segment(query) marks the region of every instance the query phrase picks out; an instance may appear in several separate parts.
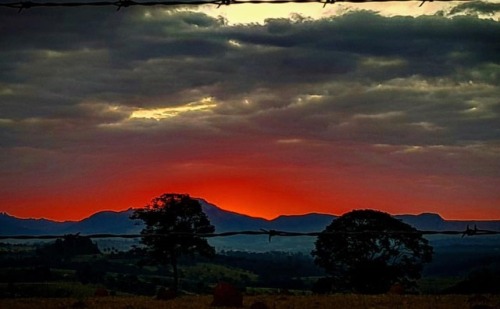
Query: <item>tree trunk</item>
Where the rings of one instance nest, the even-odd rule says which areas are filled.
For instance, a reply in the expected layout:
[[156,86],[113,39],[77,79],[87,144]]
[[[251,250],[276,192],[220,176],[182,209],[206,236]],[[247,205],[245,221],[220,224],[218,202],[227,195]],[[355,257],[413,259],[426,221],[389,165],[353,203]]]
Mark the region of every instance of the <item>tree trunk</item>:
[[173,274],[174,280],[172,288],[173,292],[176,293],[178,292],[179,279],[178,274],[177,259],[175,255],[176,254],[172,254],[171,261],[172,268],[173,270]]

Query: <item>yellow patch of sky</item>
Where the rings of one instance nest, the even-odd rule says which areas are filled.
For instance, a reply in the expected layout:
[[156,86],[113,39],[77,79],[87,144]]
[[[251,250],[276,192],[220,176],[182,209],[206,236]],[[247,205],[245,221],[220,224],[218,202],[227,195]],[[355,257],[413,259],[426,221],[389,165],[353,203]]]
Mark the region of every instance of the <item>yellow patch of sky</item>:
[[257,23],[262,25],[266,19],[277,18],[290,18],[297,15],[308,18],[314,19],[318,19],[341,15],[352,10],[365,10],[377,12],[383,16],[396,16],[400,15],[407,16],[433,15],[440,11],[448,11],[454,6],[463,2],[426,2],[420,7],[421,1],[395,1],[393,2],[379,3],[375,2],[359,3],[343,3],[327,4],[324,8],[322,3],[302,3],[280,4],[243,4],[222,6],[204,5],[190,10],[194,10],[206,14],[215,18],[222,17],[228,22],[228,25],[247,24]]
[[209,111],[217,106],[212,97],[206,97],[201,100],[189,103],[179,106],[158,108],[144,109],[145,108],[138,109],[132,112],[129,119],[136,118],[151,119],[159,121],[166,118],[171,118],[179,115],[183,113],[192,112]]
[[235,40],[229,40],[228,42],[231,46],[239,48],[242,47],[242,44],[239,42]]

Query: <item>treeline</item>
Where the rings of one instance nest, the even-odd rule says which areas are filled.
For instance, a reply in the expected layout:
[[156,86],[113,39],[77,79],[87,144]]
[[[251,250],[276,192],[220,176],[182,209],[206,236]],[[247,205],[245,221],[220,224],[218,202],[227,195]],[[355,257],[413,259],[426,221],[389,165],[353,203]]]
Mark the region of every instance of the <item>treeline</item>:
[[[168,266],[145,264],[141,254],[137,249],[126,251],[109,250],[103,254],[90,239],[82,237],[81,241],[70,238],[43,244],[12,244],[0,243],[0,297],[69,297],[75,295],[75,291],[83,286],[88,287],[88,294],[98,285],[116,293],[122,293],[153,296],[159,286],[168,286],[172,283],[171,270]],[[219,280],[231,283],[248,293],[276,293],[280,291],[291,291],[295,293],[310,293],[319,279],[325,276],[324,270],[314,264],[311,256],[303,253],[273,252],[261,253],[237,251],[221,251],[211,258],[197,256],[184,258],[180,263],[180,289],[192,293],[211,293],[213,287]],[[500,256],[490,253],[486,256],[477,256],[477,253],[462,251],[460,255],[455,255],[455,267],[443,262],[433,267],[432,272],[426,271],[426,275],[435,278],[456,277],[464,268],[460,261],[474,265],[472,272],[462,274],[463,279],[433,290],[437,293],[500,293],[500,264],[493,261]],[[446,252],[442,255],[438,253],[436,262],[447,260],[452,253]],[[60,283],[57,288],[51,289],[54,283]]]
[[[154,295],[159,286],[169,286],[172,282],[172,273],[170,268],[163,265],[153,265],[144,260],[140,250],[119,251],[113,250],[103,254],[90,239],[83,237],[77,240],[70,237],[46,244],[19,245],[0,243],[0,297],[66,297],[71,296],[72,285],[102,286],[111,291],[140,295]],[[310,255],[299,253],[276,252],[262,253],[223,251],[210,258],[197,256],[184,258],[179,264],[180,278],[180,289],[192,293],[210,293],[214,285],[220,281],[228,282],[244,290],[253,291],[272,292],[282,289],[309,291],[313,281],[318,277],[324,275],[323,271],[314,264]],[[65,283],[67,288],[50,291],[43,289],[38,292],[29,286],[56,282]]]

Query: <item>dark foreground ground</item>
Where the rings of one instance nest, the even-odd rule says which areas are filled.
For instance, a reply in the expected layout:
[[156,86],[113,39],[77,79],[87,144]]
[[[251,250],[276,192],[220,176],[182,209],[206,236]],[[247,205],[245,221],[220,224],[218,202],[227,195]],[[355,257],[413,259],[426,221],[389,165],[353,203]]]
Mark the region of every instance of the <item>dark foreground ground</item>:
[[[351,309],[362,308],[398,308],[433,309],[488,308],[500,309],[500,295],[476,295],[472,296],[460,295],[382,295],[375,296],[360,295],[332,295],[328,296],[245,296],[243,308],[251,308],[257,302],[264,303],[269,309],[318,309],[347,308]],[[95,297],[78,299],[70,298],[47,299],[43,298],[0,299],[0,308],[4,309],[17,308],[34,308],[38,309],[55,308],[94,308],[103,309],[107,308],[132,309],[161,308],[173,308],[177,309],[190,308],[216,308],[210,306],[213,296],[185,296],[172,300],[157,300],[147,297]]]

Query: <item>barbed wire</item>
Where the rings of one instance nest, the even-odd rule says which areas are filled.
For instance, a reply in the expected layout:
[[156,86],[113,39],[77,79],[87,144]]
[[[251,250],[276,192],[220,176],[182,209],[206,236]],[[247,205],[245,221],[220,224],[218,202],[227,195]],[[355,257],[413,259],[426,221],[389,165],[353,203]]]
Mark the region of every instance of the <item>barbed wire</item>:
[[211,5],[217,5],[217,7],[224,5],[249,4],[277,4],[300,3],[310,3],[323,4],[324,8],[327,4],[344,3],[357,3],[380,2],[392,2],[396,1],[415,2],[421,2],[420,7],[426,2],[431,2],[435,1],[440,2],[471,2],[474,0],[195,0],[191,1],[187,0],[183,1],[176,0],[168,1],[155,1],[141,2],[130,0],[118,0],[116,1],[79,2],[43,2],[23,1],[4,3],[0,3],[0,7],[4,7],[16,9],[20,12],[27,9],[41,7],[67,7],[71,8],[89,6],[98,7],[109,6],[113,6],[117,8],[117,11],[123,8],[138,6],[188,6]]
[[462,237],[471,236],[500,235],[500,231],[478,229],[477,227],[471,228],[468,226],[464,231],[448,230],[442,231],[424,230],[402,231],[373,231],[369,230],[363,231],[338,231],[332,232],[328,231],[318,232],[292,232],[273,230],[268,230],[262,229],[258,231],[234,231],[218,233],[196,233],[174,232],[159,234],[115,234],[107,233],[80,235],[81,233],[61,235],[0,235],[0,240],[12,239],[15,240],[22,240],[35,239],[42,240],[59,239],[70,236],[80,236],[94,239],[105,238],[121,238],[130,239],[146,237],[165,237],[178,236],[207,238],[224,237],[244,235],[258,236],[259,235],[267,235],[270,242],[273,237],[296,237],[300,236],[311,237],[316,237],[320,235],[344,235],[367,234],[377,234],[396,235],[401,234],[432,235],[461,235]]

